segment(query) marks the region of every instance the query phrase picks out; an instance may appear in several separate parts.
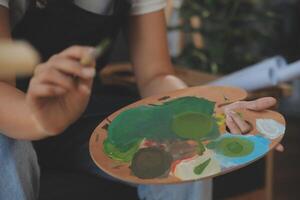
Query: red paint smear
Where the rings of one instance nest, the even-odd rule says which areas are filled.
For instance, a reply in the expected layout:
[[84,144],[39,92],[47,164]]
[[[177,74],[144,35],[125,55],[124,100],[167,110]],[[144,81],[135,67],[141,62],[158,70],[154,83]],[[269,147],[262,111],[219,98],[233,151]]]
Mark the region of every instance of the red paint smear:
[[140,145],[143,147],[158,147],[162,149],[166,148],[165,147],[165,145],[163,144],[161,144],[155,141],[150,140],[146,140]]
[[143,146],[149,147],[153,146],[157,146],[157,143],[153,141],[147,140],[143,143]]
[[171,172],[174,173],[177,165],[183,161],[189,161],[194,159],[195,157],[196,156],[192,156],[190,157],[185,158],[178,160],[174,161],[171,166]]

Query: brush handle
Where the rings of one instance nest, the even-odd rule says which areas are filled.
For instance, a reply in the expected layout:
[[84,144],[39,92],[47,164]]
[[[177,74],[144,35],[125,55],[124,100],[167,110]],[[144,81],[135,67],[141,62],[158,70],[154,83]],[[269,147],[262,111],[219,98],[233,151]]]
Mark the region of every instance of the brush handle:
[[89,65],[96,59],[102,55],[109,46],[110,45],[110,41],[109,39],[105,39],[89,54],[88,54],[81,59],[80,63],[83,65]]
[[30,75],[34,72],[34,68],[40,61],[40,57],[37,51],[29,44],[25,42],[21,41],[16,41],[0,40],[0,77],[9,77],[17,75],[18,76]]

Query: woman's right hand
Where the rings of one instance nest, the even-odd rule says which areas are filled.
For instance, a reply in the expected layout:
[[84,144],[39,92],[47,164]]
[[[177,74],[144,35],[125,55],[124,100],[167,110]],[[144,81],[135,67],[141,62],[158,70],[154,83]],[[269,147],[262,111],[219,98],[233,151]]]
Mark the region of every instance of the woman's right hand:
[[95,74],[95,62],[88,66],[84,66],[79,62],[83,57],[88,55],[94,48],[88,47],[83,47],[75,46],[69,48],[58,54],[53,56],[46,62],[38,65],[30,82],[28,91],[26,95],[26,102],[29,106],[31,111],[33,120],[35,120],[37,127],[48,136],[58,135],[72,123],[78,119],[85,109],[89,100],[93,78]]

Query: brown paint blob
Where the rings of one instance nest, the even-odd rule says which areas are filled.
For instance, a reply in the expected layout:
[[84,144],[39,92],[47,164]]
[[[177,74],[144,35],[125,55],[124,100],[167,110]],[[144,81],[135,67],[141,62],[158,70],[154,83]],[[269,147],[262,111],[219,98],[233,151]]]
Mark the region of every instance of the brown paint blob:
[[131,169],[134,175],[142,179],[150,179],[159,177],[165,174],[170,168],[172,160],[172,158],[170,154],[163,150],[155,147],[152,147],[148,148],[140,149],[134,156],[132,160]]

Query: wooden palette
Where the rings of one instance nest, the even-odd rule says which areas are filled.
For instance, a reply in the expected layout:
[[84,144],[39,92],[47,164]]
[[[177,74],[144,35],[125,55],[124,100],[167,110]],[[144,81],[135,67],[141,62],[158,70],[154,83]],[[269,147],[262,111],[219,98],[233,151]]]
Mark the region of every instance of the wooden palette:
[[[260,112],[256,112],[248,110],[241,110],[237,111],[242,117],[252,125],[252,130],[246,135],[234,135],[226,132],[226,126],[223,120],[217,120],[218,116],[223,116],[223,106],[247,98],[247,93],[243,90],[231,87],[207,86],[201,86],[180,90],[161,95],[154,96],[140,100],[117,111],[102,121],[94,131],[90,139],[90,154],[97,166],[110,175],[118,179],[128,182],[138,184],[170,184],[209,178],[228,173],[247,165],[260,158],[275,147],[280,142],[283,137],[285,129],[285,121],[282,115],[276,112],[268,110]],[[142,106],[148,110],[154,108],[159,111],[163,105],[169,105],[173,102],[192,97],[196,97],[191,100],[202,100],[214,102],[213,113],[210,119],[216,122],[219,135],[212,138],[204,139],[197,135],[194,139],[188,138],[179,137],[173,125],[169,129],[175,133],[176,137],[171,139],[165,138],[156,140],[149,135],[151,128],[147,128],[147,124],[150,123],[149,116],[145,121],[145,125],[141,130],[141,136],[143,139],[138,142],[138,147],[134,150],[133,157],[125,162],[111,156],[110,152],[104,151],[104,141],[106,140],[116,146],[124,144],[115,139],[114,127],[118,129],[118,123],[124,123],[119,116],[126,117],[127,112]],[[173,144],[177,143],[182,144],[194,144],[189,146],[194,148],[190,155],[178,157],[176,153],[172,152]],[[172,158],[165,165],[167,169],[162,170],[161,163],[151,157],[158,152],[159,156],[160,151],[166,152]],[[141,114],[137,119],[131,119],[131,126],[134,121],[142,122],[146,116],[146,112],[145,115]],[[127,141],[132,139],[130,133],[128,136],[120,134],[122,138]],[[130,127],[126,128],[127,121],[125,123],[124,134],[131,130]],[[194,111],[190,112],[184,111],[181,115],[190,114],[195,114]],[[179,114],[169,119],[174,123],[174,119],[178,119]],[[155,153],[144,153],[149,150],[153,152],[153,148]],[[156,112],[156,117],[161,117]],[[165,156],[162,161],[165,163]],[[184,123],[189,123],[189,121],[184,121]],[[189,130],[193,132],[194,128]],[[208,131],[212,132],[213,128]],[[178,151],[182,153],[182,149]],[[183,146],[181,148],[188,148]]]

